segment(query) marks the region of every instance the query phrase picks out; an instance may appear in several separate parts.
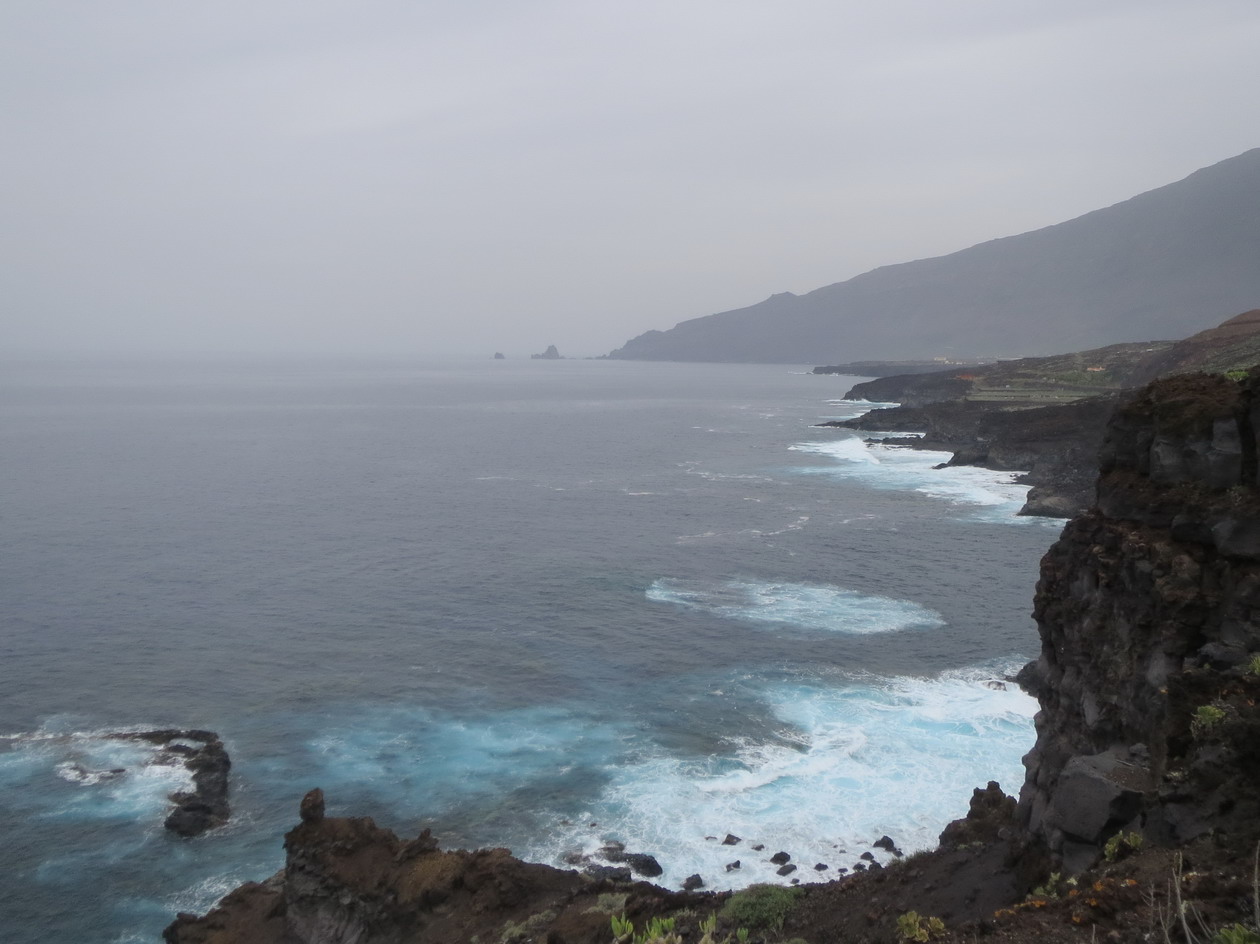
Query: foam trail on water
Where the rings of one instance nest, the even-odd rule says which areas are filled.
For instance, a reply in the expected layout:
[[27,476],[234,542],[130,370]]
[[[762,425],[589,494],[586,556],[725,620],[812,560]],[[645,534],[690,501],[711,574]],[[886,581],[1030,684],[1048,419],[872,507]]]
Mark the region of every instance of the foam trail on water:
[[916,628],[921,629],[942,626],[945,622],[937,612],[909,601],[888,598],[832,586],[797,583],[779,583],[733,580],[721,582],[661,578],[653,582],[645,592],[649,600],[698,609],[726,618],[763,623],[785,623],[805,628],[853,634],[869,634]]
[[6,792],[30,790],[34,784],[42,784],[31,803],[39,808],[38,816],[45,819],[130,820],[161,822],[169,805],[170,793],[192,789],[192,775],[182,764],[158,763],[159,747],[140,741],[122,740],[108,736],[120,730],[63,732],[43,730],[2,736],[6,749],[0,752],[0,785]]
[[[866,678],[836,687],[782,684],[764,690],[765,703],[784,726],[775,740],[733,740],[727,754],[702,757],[648,756],[615,769],[601,799],[577,825],[556,825],[548,842],[527,850],[533,857],[558,861],[577,850],[592,855],[606,839],[620,840],[629,850],[653,853],[666,871],[657,883],[676,888],[689,874],[700,873],[709,888],[740,888],[756,882],[825,881],[854,866],[868,850],[883,862],[890,857],[870,844],[886,833],[906,852],[932,847],[945,824],[965,813],[972,789],[994,778],[1014,793],[1024,777],[1020,759],[1032,743],[1035,701],[1013,687],[996,690],[987,671],[969,671],[932,678]],[[786,850],[799,868],[787,878],[778,876],[769,856]],[[721,844],[728,832],[742,839],[737,845]],[[600,825],[594,834],[585,819]],[[737,859],[741,868],[726,870]]]
[[1031,519],[1016,517],[1026,498],[1029,487],[1015,482],[1018,472],[1001,472],[970,466],[949,466],[937,468],[950,460],[952,453],[942,451],[911,449],[905,447],[866,441],[865,437],[853,434],[832,440],[796,443],[788,448],[794,451],[827,457],[834,463],[824,468],[812,467],[800,471],[860,481],[869,487],[885,490],[917,491],[922,494],[972,509],[972,516],[985,520],[1027,524]]
[[830,399],[826,401],[829,405],[840,408],[827,415],[827,420],[848,420],[855,419],[877,409],[885,409],[897,407],[900,403],[862,400]]

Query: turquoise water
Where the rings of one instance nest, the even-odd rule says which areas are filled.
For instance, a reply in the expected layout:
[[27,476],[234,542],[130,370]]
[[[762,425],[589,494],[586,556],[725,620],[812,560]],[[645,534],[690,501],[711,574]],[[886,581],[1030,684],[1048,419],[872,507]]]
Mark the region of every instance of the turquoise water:
[[[1032,736],[1030,699],[989,684],[1036,653],[1030,606],[1038,559],[1058,532],[1055,523],[1013,518],[1023,491],[993,472],[931,469],[940,457],[868,444],[846,432],[812,425],[862,408],[838,402],[849,381],[776,367],[587,361],[450,363],[210,362],[7,364],[0,378],[3,620],[0,672],[0,836],[10,874],[0,893],[0,940],[154,941],[177,910],[202,910],[239,881],[264,878],[282,864],[281,839],[306,788],[323,786],[333,815],[368,815],[406,834],[429,826],[446,846],[507,845],[526,858],[550,862],[613,837],[659,858],[667,887],[699,871],[713,888],[779,878],[745,853],[739,873],[725,872],[727,831],[839,869],[887,832],[906,850],[931,844],[977,786],[994,777],[1015,790]],[[233,822],[191,842],[162,832],[166,793],[180,787],[180,772],[153,766],[139,747],[101,737],[110,731],[162,726],[205,727],[220,732],[233,756]]]

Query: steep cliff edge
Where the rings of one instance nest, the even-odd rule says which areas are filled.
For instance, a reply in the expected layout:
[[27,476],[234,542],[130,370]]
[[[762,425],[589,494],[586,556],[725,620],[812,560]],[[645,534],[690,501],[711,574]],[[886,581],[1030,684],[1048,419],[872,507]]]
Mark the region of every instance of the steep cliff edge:
[[[1260,865],[1253,881],[1252,860],[1260,834],[1260,487],[1258,476],[1260,381],[1194,374],[1156,382],[1121,404],[1108,425],[1102,452],[1097,507],[1070,522],[1044,559],[1034,602],[1042,654],[1021,673],[1021,681],[1040,697],[1036,739],[1017,806],[995,783],[975,792],[968,817],[943,831],[939,849],[832,882],[784,892],[782,912],[751,928],[750,942],[922,941],[1106,942],[1207,942],[1222,925],[1260,925]],[[610,918],[623,914],[641,929],[651,917],[672,917],[687,942],[704,942],[701,920],[716,916],[719,942],[759,912],[731,908],[738,896],[670,891],[623,877],[592,876],[519,862],[505,850],[442,851],[427,833],[407,842],[366,819],[325,818],[322,793],[313,790],[302,802],[301,824],[286,835],[287,868],[269,881],[241,886],[205,917],[182,915],[164,933],[169,944],[514,944],[610,944]],[[1196,938],[1180,930],[1180,914],[1201,916],[1206,930]]]
[[1253,842],[1260,825],[1260,708],[1260,494],[1257,490],[1257,421],[1260,417],[1260,385],[1254,380],[1241,384],[1213,375],[1188,375],[1154,383],[1115,411],[1104,441],[1096,509],[1071,521],[1044,559],[1033,611],[1042,635],[1042,656],[1024,673],[1041,700],[1036,746],[1026,759],[1028,771],[1019,806],[1024,826],[1072,871],[1096,862],[1105,843],[1120,831],[1135,830],[1158,842],[1183,843],[1212,831],[1219,840]]

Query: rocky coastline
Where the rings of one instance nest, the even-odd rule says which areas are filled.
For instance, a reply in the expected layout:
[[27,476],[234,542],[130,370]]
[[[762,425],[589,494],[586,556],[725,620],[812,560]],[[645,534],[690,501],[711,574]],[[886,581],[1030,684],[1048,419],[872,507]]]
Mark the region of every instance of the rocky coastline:
[[1092,505],[1097,456],[1108,417],[1114,408],[1117,395],[1091,397],[1070,403],[1013,412],[962,400],[948,400],[916,406],[902,406],[877,409],[852,420],[829,421],[818,425],[875,432],[916,434],[903,437],[881,437],[880,442],[904,447],[953,453],[946,465],[975,466],[1000,471],[1020,472],[1017,482],[1031,486],[1020,515],[1066,518],[1082,513]]
[[1254,309],[1180,341],[1156,341],[1120,344],[1094,350],[927,373],[885,376],[855,385],[844,395],[847,400],[898,403],[851,420],[831,421],[819,425],[871,431],[916,433],[913,437],[882,439],[884,443],[954,453],[947,464],[1020,472],[1019,483],[1031,486],[1021,515],[1063,518],[1082,514],[1093,505],[1096,463],[1107,422],[1117,404],[1156,379],[1206,371],[1243,373],[1260,358],[1260,309]]
[[[286,866],[276,877],[236,889],[206,916],[180,915],[164,934],[169,944],[401,944],[405,942],[609,944],[611,918],[623,916],[641,930],[652,918],[674,919],[676,941],[718,941],[743,929],[749,942],[1015,941],[1206,942],[1221,928],[1249,944],[1260,929],[1260,877],[1252,878],[1260,835],[1260,667],[1260,381],[1194,374],[1156,382],[1121,402],[1103,433],[1096,505],[1072,520],[1044,558],[1034,601],[1042,653],[1019,677],[1042,705],[1018,801],[994,782],[976,790],[967,816],[944,830],[938,848],[822,884],[728,893],[668,890],[622,875],[592,874],[520,862],[506,850],[443,851],[427,832],[405,841],[367,819],[326,817],[323,794],[315,789],[302,801],[299,824],[285,836]],[[706,938],[703,923],[711,917],[717,930]]]

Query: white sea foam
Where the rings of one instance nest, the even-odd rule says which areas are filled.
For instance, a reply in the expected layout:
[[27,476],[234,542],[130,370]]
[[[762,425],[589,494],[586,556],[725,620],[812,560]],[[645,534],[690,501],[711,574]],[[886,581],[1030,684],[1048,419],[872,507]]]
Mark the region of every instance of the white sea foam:
[[855,419],[877,409],[895,408],[900,403],[860,400],[831,399],[826,401],[830,405],[840,408],[824,417],[828,420],[848,420]]
[[870,488],[913,491],[971,509],[971,516],[986,520],[1027,523],[1030,519],[1015,516],[1026,499],[1028,487],[1014,482],[1019,472],[1001,472],[970,466],[949,466],[937,468],[950,460],[952,454],[942,451],[914,449],[868,441],[862,436],[852,434],[831,440],[796,443],[789,448],[795,451],[828,457],[834,463],[823,468],[813,467],[801,471],[858,480]]
[[[688,874],[700,873],[710,888],[736,888],[763,881],[825,881],[837,876],[839,868],[852,868],[866,850],[885,862],[890,856],[870,845],[888,833],[904,852],[931,847],[944,824],[964,814],[972,788],[997,778],[1010,793],[1022,782],[1021,756],[1032,744],[1035,701],[1013,687],[1003,690],[987,687],[985,673],[969,672],[931,678],[867,678],[837,687],[778,685],[766,689],[764,699],[785,726],[776,739],[735,741],[726,755],[697,758],[656,755],[613,769],[611,784],[578,824],[556,824],[549,840],[528,851],[538,857],[558,857],[572,849],[594,854],[603,840],[616,838],[632,850],[655,854],[666,871],[657,883],[677,887]],[[769,857],[786,850],[799,870],[781,879]],[[742,840],[731,847],[720,842],[730,832]],[[742,867],[728,872],[725,866],[737,859]],[[588,828],[587,820],[599,823],[598,832]]]
[[589,718],[562,709],[538,707],[497,714],[479,720],[457,720],[417,707],[392,709],[384,708],[355,717],[349,724],[330,728],[313,740],[311,766],[325,765],[319,780],[330,797],[343,797],[349,802],[372,802],[397,810],[422,811],[424,815],[437,816],[486,804],[497,810],[508,810],[507,796],[532,783],[562,780],[574,758],[591,759],[615,755],[617,732],[610,726],[592,724]]
[[159,747],[140,741],[122,740],[107,736],[119,730],[64,733],[46,729],[12,737],[8,750],[0,754],[0,786],[20,789],[51,774],[76,788],[59,795],[44,792],[45,801],[55,796],[56,802],[45,806],[42,818],[161,821],[163,811],[169,806],[169,793],[192,788],[192,774],[180,763],[159,763]]
[[725,618],[764,623],[785,623],[806,628],[853,634],[868,634],[945,625],[939,613],[912,602],[868,594],[833,586],[798,583],[780,583],[734,580],[720,582],[661,578],[653,582],[645,593],[651,601],[699,609]]

